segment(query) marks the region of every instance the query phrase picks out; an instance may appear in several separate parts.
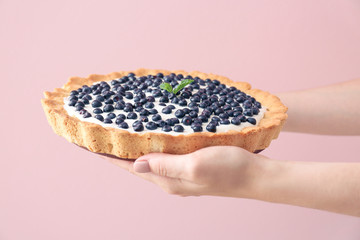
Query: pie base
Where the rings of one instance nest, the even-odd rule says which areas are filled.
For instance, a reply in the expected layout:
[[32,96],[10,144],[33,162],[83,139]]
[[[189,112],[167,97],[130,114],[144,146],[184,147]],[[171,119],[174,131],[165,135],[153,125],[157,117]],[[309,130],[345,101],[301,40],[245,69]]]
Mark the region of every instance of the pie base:
[[[41,99],[42,105],[48,121],[55,133],[66,138],[70,142],[96,153],[103,153],[126,159],[135,159],[145,154],[153,152],[161,152],[173,154],[184,154],[192,152],[205,147],[222,145],[227,146],[237,146],[253,152],[267,148],[270,144],[272,140],[277,138],[287,118],[287,107],[282,104],[279,98],[269,93],[256,89],[251,89],[250,84],[243,82],[234,82],[225,77],[212,74],[207,74],[196,71],[191,72],[143,69],[139,69],[135,71],[127,71],[115,72],[105,75],[98,75],[94,74],[90,75],[86,78],[76,77],[71,77],[67,83],[61,88],[57,88],[52,92],[44,92],[45,99]],[[85,85],[91,85],[96,82],[103,81],[109,81],[126,75],[131,72],[135,73],[138,76],[146,76],[150,74],[154,75],[161,72],[165,75],[172,73],[187,75],[197,76],[203,79],[217,79],[221,82],[229,86],[233,86],[246,93],[256,98],[262,105],[268,107],[264,117],[257,126],[244,128],[240,131],[231,130],[226,132],[215,133],[207,132],[198,132],[189,134],[171,135],[164,133],[155,133],[150,131],[146,131],[139,133],[132,133],[125,130],[106,127],[105,128],[97,124],[82,121],[75,117],[69,116],[67,112],[64,108],[64,98],[69,96],[71,91],[79,88]]]

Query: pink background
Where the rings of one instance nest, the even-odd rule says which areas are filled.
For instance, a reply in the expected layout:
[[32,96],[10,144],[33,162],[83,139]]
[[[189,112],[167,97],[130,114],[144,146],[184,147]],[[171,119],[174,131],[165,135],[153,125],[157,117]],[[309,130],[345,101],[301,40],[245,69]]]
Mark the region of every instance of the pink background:
[[[324,85],[360,77],[360,4],[359,0],[279,1],[104,1],[85,0],[40,1],[0,0],[0,34],[1,118],[0,203],[0,240],[45,239],[223,239],[344,239],[351,240],[360,239],[360,219],[316,210],[243,199],[212,197],[179,197],[166,194],[156,186],[132,175],[96,156],[78,148],[53,133],[46,120],[40,102],[43,91],[62,86],[70,75],[85,76],[92,73],[106,73],[118,70],[131,70],[141,67],[171,69],[197,70],[225,75],[235,80],[248,81],[255,87],[275,93]],[[336,137],[283,133],[264,153],[268,157],[304,161],[359,161],[358,152],[360,137]]]

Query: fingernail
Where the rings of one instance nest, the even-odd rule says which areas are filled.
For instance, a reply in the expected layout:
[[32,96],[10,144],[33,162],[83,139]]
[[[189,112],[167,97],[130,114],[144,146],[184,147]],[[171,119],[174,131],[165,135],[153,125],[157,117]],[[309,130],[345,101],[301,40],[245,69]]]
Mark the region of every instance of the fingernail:
[[147,160],[142,160],[138,161],[135,161],[134,166],[134,171],[140,173],[146,173],[151,171],[150,168],[149,164]]

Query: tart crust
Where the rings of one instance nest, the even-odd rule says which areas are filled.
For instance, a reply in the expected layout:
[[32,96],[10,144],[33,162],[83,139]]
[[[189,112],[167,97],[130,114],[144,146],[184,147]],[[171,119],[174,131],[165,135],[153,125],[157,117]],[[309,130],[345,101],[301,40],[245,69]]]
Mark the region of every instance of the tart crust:
[[[235,82],[225,77],[212,74],[207,74],[196,71],[191,72],[143,69],[139,69],[135,71],[125,71],[115,72],[105,75],[91,74],[87,78],[75,77],[71,77],[67,83],[61,88],[57,88],[52,92],[44,92],[45,99],[40,99],[48,121],[55,133],[66,138],[70,142],[86,148],[92,152],[109,154],[120,158],[135,159],[145,154],[153,152],[161,152],[175,154],[184,154],[192,152],[205,147],[219,145],[228,145],[241,147],[251,152],[255,152],[264,149],[269,146],[272,140],[277,138],[283,125],[287,118],[287,107],[282,104],[279,98],[269,93],[256,89],[252,89],[250,84],[243,82]],[[165,75],[172,73],[187,75],[197,76],[203,79],[217,79],[221,82],[229,86],[233,86],[246,93],[256,98],[262,105],[268,108],[263,118],[256,126],[244,128],[240,131],[232,130],[225,132],[216,133],[206,132],[198,132],[189,134],[171,135],[164,133],[154,133],[150,131],[146,131],[141,133],[132,133],[125,130],[108,127],[103,127],[97,124],[82,121],[75,117],[69,116],[67,112],[64,108],[64,98],[70,95],[70,92],[79,88],[85,85],[91,85],[96,82],[103,81],[109,81],[126,75],[131,72],[139,76],[153,75],[161,72]]]

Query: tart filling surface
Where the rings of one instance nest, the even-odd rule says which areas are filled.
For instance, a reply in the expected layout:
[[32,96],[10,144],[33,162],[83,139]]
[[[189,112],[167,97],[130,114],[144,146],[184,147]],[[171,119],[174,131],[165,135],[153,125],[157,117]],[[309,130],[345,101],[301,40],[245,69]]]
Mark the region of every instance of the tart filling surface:
[[[286,113],[287,109],[277,97],[267,92],[251,88],[250,84],[243,82],[234,82],[225,77],[197,72],[139,69],[132,72],[116,72],[106,75],[91,75],[87,78],[73,77],[61,88],[57,88],[52,92],[46,92],[42,104],[49,123],[57,134],[64,137],[71,142],[95,152],[109,154],[122,158],[135,158],[151,152],[163,152],[177,154],[189,153],[207,146],[224,145],[238,146],[254,152],[268,147],[271,141],[277,137],[287,117]],[[174,88],[185,79],[191,79],[191,83],[175,94],[160,88],[161,84],[165,82]]]
[[[253,97],[234,87],[228,86],[215,79],[203,79],[189,75],[175,74],[164,75],[163,73],[139,77],[132,73],[110,81],[97,82],[90,86],[85,85],[71,92],[69,97],[64,98],[64,107],[70,116],[74,116],[83,121],[99,124],[104,127],[111,127],[119,129],[124,129],[131,132],[143,133],[147,131],[174,135],[205,131],[212,132],[225,132],[231,130],[239,131],[246,127],[255,126],[262,119],[266,109]],[[189,84],[175,94],[161,88],[163,83],[169,83],[174,89],[186,80]]]

